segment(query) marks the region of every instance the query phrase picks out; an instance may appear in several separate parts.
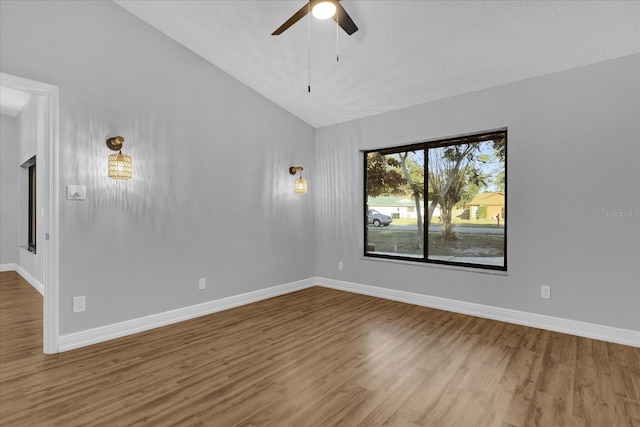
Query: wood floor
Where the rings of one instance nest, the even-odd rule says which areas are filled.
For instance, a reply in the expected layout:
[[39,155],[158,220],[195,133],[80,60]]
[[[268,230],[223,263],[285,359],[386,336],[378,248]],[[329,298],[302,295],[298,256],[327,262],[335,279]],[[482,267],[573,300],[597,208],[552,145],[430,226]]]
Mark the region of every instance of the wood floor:
[[14,272],[0,273],[0,426],[10,426],[398,426],[640,426],[640,349],[436,310],[317,287],[140,334],[56,355],[42,355],[42,297]]

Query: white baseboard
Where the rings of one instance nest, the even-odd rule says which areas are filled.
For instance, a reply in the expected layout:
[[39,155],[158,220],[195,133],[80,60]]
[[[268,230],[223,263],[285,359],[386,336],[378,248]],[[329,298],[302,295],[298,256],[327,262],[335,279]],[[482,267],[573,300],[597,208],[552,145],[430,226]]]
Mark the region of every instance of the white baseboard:
[[43,284],[39,282],[36,278],[29,273],[20,266],[16,264],[16,272],[19,274],[30,284],[42,295],[44,296],[45,291],[44,286]]
[[315,286],[315,278],[302,280],[242,294],[203,303],[114,324],[60,336],[58,343],[59,351],[62,352],[125,336],[153,329],[240,306]]
[[44,285],[41,283],[34,277],[20,266],[14,263],[8,264],[0,264],[0,272],[12,271],[16,271],[21,276],[33,287],[42,295],[44,296]]
[[133,334],[176,323],[311,287],[318,286],[443,310],[569,334],[631,346],[640,347],[640,331],[627,330],[578,321],[478,304],[390,289],[319,277],[315,277],[195,305],[101,327],[60,336],[59,341],[59,351],[62,352]]
[[636,347],[640,347],[640,331],[617,328],[555,317],[478,304],[390,289],[371,286],[325,278],[317,277],[314,282],[319,286],[417,305],[485,318],[496,320],[584,337]]
[[14,263],[7,263],[5,264],[0,264],[0,272],[16,271],[16,266],[18,266]]

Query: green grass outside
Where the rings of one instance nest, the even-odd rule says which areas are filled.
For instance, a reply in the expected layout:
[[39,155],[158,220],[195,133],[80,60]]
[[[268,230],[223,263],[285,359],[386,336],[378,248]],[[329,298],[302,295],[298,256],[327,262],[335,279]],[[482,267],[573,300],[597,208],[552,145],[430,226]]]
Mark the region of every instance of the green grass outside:
[[[489,218],[485,218],[477,220],[466,220],[455,218],[452,222],[453,225],[463,227],[475,227],[498,228],[497,221],[494,219]],[[398,219],[393,219],[391,224],[401,226],[416,225],[417,221],[415,218],[400,218]],[[437,218],[432,218],[432,225],[441,225],[441,221]],[[500,221],[500,228],[503,228],[505,222],[502,218]]]
[[[459,233],[456,240],[443,240],[439,232],[428,233],[429,246],[429,254],[437,256],[492,257],[499,257],[504,256],[504,236],[500,235],[467,233]],[[375,251],[414,255],[423,253],[420,243],[420,237],[416,231],[403,231],[369,227],[367,244],[375,246]]]

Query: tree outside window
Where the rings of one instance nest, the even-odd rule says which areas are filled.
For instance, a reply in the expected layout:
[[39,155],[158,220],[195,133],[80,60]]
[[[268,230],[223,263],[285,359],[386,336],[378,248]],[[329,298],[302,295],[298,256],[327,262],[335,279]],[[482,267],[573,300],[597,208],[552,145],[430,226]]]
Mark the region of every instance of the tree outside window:
[[379,228],[365,222],[365,256],[406,259],[432,263],[460,265],[502,270],[506,270],[506,149],[507,129],[466,136],[365,152],[365,213],[373,206],[381,214],[394,213],[394,219],[388,227]]

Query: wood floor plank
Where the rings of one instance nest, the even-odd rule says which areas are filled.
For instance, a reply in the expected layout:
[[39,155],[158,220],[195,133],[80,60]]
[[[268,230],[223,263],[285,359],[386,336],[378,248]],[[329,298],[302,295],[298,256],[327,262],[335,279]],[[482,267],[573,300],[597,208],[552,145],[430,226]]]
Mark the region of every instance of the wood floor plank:
[[507,427],[542,426],[640,426],[640,349],[317,287],[119,339],[55,355],[42,355],[42,297],[15,272],[0,273],[0,426],[199,426],[268,426],[272,427],[343,426],[486,426]]

